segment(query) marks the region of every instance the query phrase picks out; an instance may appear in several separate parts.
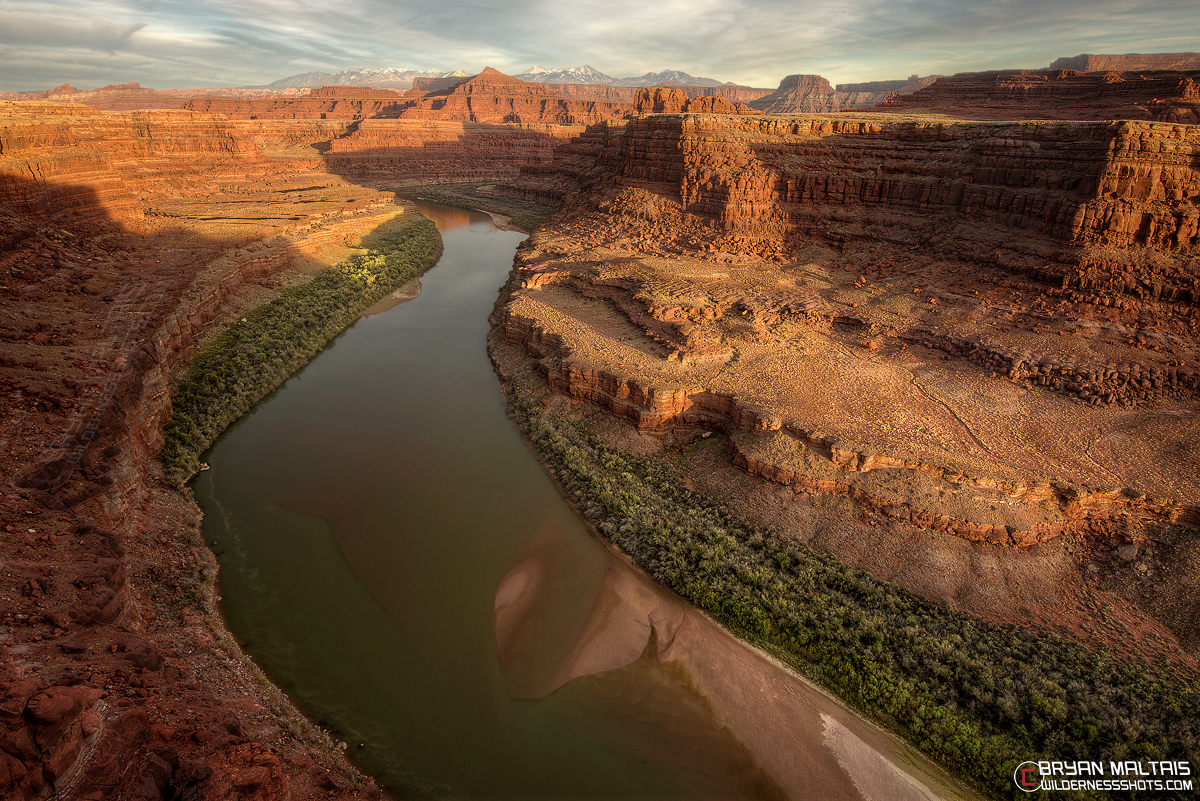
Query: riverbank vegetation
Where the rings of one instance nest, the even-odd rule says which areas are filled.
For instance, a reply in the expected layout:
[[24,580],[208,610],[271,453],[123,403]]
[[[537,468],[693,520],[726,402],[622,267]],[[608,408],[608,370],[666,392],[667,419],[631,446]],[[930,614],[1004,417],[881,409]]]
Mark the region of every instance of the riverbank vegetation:
[[188,371],[176,385],[171,398],[171,415],[164,427],[164,445],[160,455],[166,477],[179,486],[198,469],[198,458],[224,429],[320,351],[328,341],[356,319],[361,311],[433,266],[442,254],[442,241],[434,223],[421,215],[411,214],[383,226],[362,239],[367,250],[319,273],[309,282],[283,290],[278,298],[261,306],[224,331],[214,342],[195,356]]
[[[1200,690],[1165,665],[1120,662],[1044,631],[986,623],[935,605],[789,539],[738,522],[709,500],[685,489],[673,466],[661,459],[627,454],[601,442],[583,427],[510,396],[510,413],[578,508],[592,524],[660,582],[740,636],[759,645],[913,743],[933,759],[994,797],[1028,797],[1013,784],[1014,767],[1025,760],[1090,760],[1139,762],[1182,760],[1200,767]],[[1080,797],[1141,797],[1137,794],[1081,792]]]

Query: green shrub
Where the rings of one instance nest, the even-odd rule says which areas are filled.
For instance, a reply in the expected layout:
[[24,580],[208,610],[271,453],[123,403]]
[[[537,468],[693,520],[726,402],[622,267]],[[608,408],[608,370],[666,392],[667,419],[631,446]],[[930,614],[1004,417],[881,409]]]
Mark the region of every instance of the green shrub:
[[545,221],[546,218],[526,213],[521,213],[511,217],[510,222],[512,226],[531,233]]
[[227,427],[315,355],[366,308],[402,284],[424,273],[440,259],[443,244],[434,224],[424,217],[414,217],[406,226],[377,230],[363,240],[372,248],[323,271],[306,284],[284,290],[278,298],[258,308],[223,332],[213,343],[195,357],[187,373],[174,387],[171,400],[171,415],[163,427],[164,443],[160,456],[167,479],[180,486],[198,469],[198,458]]
[[1022,797],[1010,779],[1015,766],[1026,759],[1183,760],[1200,766],[1200,691],[1172,673],[1113,659],[1050,633],[988,623],[937,606],[787,538],[740,523],[707,498],[687,490],[671,465],[663,460],[624,453],[601,443],[582,428],[510,397],[510,414],[586,518],[657,580],[741,636],[761,646],[918,746],[932,758],[995,797]]

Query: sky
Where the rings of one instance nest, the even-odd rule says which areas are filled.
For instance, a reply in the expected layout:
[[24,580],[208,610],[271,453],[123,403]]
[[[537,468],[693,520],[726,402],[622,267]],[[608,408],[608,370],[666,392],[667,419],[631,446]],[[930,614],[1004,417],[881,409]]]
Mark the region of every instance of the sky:
[[992,69],[1044,68],[1057,57],[1096,53],[1200,51],[1200,4],[1194,0],[809,0],[798,2],[735,0],[512,0],[503,4],[478,0],[337,0],[0,0],[0,91],[33,91],[68,83],[81,89],[132,81],[157,89],[260,85],[304,72],[386,67],[478,71],[487,65],[513,75],[535,65],[562,68],[587,64],[616,79],[672,69],[725,82],[774,88],[786,74],[819,73],[835,84]]

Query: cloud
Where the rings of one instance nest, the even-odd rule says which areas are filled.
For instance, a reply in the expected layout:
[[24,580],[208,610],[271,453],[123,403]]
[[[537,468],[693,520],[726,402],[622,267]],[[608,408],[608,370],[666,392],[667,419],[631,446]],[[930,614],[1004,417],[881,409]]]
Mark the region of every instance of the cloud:
[[144,23],[124,22],[101,19],[73,18],[56,18],[51,24],[44,15],[32,13],[10,13],[0,11],[0,45],[22,45],[27,47],[57,50],[83,49],[104,52],[111,52],[128,47],[133,36],[145,27]]
[[799,3],[770,0],[584,0],[570,4],[547,0],[516,0],[503,4],[473,0],[344,0],[334,3],[305,0],[7,0],[0,11],[0,89],[35,89],[67,81],[84,85],[132,80],[160,88],[260,84],[301,72],[383,66],[477,70],[488,65],[514,74],[536,63],[552,68],[588,64],[616,78],[673,68],[726,81],[773,87],[786,73],[813,72],[841,82],[985,69],[1045,67],[1053,58],[1087,52],[1136,52],[1199,49],[1193,32],[1200,29],[1200,4],[1187,0],[814,0]]

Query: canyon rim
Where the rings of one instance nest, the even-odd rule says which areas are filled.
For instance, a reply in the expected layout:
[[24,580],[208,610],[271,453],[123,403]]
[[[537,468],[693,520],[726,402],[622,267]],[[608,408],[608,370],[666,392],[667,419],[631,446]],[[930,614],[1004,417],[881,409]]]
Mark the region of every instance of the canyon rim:
[[[196,504],[165,478],[158,459],[173,386],[193,356],[255,309],[357,253],[372,230],[417,224],[396,189],[436,183],[485,211],[555,210],[521,247],[493,315],[489,350],[512,404],[536,448],[536,425],[588,432],[575,446],[639,476],[661,464],[687,504],[713,504],[748,533],[719,546],[760,551],[763,536],[816,555],[898,603],[1031,642],[1082,650],[1160,688],[1127,703],[1171,698],[1172,737],[1151,744],[1165,758],[1197,760],[1195,676],[1200,635],[1200,398],[1200,98],[1196,60],[1159,65],[1093,56],[1093,64],[838,87],[816,76],[788,76],[776,92],[528,84],[490,69],[403,91],[333,86],[296,97],[195,97],[168,109],[133,106],[162,100],[126,86],[114,111],[60,99],[0,102],[1,330],[4,642],[0,643],[0,789],[15,798],[378,798],[382,790],[348,763],[341,747],[263,679],[219,621],[213,557],[200,535]],[[1041,693],[980,691],[973,703],[933,688],[923,702],[970,715],[1008,714],[996,727],[1042,727],[1040,746],[1070,749],[1050,732],[1103,727],[1094,685],[1046,672]],[[913,642],[890,621],[862,629],[778,613],[762,631],[852,630],[844,659],[888,661]],[[580,493],[573,500],[597,529],[671,587],[664,555],[615,523],[613,508]],[[988,654],[960,641],[912,670],[982,671]],[[949,762],[947,742],[906,732],[920,746]],[[1139,759],[1139,719],[1122,730]],[[1013,654],[993,642],[990,654],[1003,667]],[[582,479],[554,465],[565,488]]]

